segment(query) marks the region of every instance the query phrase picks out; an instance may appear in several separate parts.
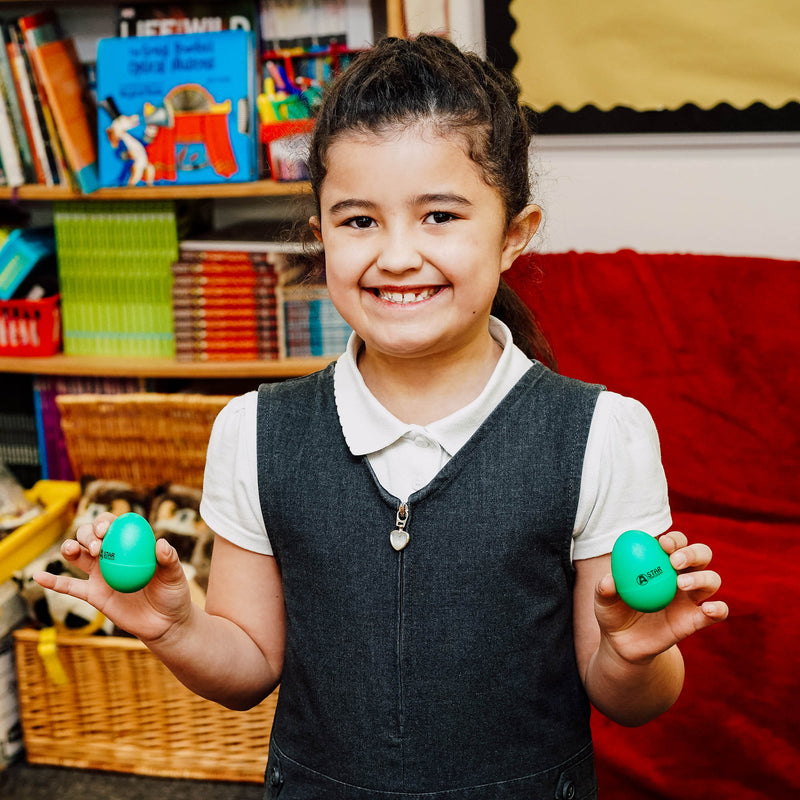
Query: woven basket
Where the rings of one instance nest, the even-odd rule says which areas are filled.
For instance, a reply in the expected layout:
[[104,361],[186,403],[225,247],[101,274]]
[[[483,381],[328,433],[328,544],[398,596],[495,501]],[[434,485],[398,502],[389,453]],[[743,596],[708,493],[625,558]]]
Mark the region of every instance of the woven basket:
[[61,395],[56,398],[69,459],[75,476],[92,475],[99,478],[127,481],[139,486],[152,487],[169,481],[201,489],[208,440],[214,419],[231,397],[188,394],[141,393],[112,395],[98,394]]
[[[183,686],[137,639],[58,635],[54,656],[40,655],[40,631],[22,629],[15,632],[19,701],[27,759],[32,763],[107,770],[167,777],[262,782],[277,691],[249,712],[232,711],[197,696]],[[54,682],[46,667],[55,657],[67,680],[61,686]]]
[[[230,711],[189,691],[137,640],[121,637],[87,637],[62,632],[46,643],[40,631],[20,630],[15,635],[20,715],[28,762],[171,777],[262,782],[277,691],[249,712]],[[57,398],[69,458],[76,476],[89,475],[152,487],[167,481],[201,488],[207,444],[214,418],[230,397],[151,393],[111,395],[62,395]]]

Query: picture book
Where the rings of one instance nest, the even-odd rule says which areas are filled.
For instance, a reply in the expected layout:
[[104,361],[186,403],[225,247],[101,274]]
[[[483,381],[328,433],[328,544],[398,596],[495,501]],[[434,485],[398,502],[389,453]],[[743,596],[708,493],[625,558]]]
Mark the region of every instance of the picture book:
[[188,2],[164,4],[138,3],[120,5],[117,9],[117,32],[120,37],[135,36],[155,36],[190,33],[200,33],[234,29],[241,29],[256,32],[258,22],[258,9],[255,0],[230,0],[221,7],[219,3],[203,2]]
[[98,137],[100,184],[105,187],[148,185],[202,184],[233,181],[248,181],[257,178],[255,122],[255,70],[253,33],[240,29],[206,33],[191,33],[150,37],[119,37],[99,40],[97,52]]

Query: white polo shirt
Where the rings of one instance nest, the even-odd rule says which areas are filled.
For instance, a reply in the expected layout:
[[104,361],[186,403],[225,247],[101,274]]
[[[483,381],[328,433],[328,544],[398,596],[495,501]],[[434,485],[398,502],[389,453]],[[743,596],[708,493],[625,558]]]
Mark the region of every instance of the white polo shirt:
[[[532,362],[513,343],[509,329],[492,317],[489,331],[504,350],[486,387],[475,400],[449,416],[425,426],[404,423],[387,411],[369,392],[356,365],[361,340],[353,333],[346,351],[335,364],[334,387],[337,411],[348,448],[355,456],[366,456],[382,486],[402,501],[427,484],[472,435],[529,368]],[[618,534],[633,527],[657,535],[669,529],[671,522],[666,480],[661,463],[658,435],[648,410],[636,400],[606,391],[600,393],[591,424],[583,466],[580,495],[573,534],[573,559],[583,559],[609,553]],[[200,515],[214,532],[239,546],[262,554],[272,553],[259,502],[256,454],[256,425],[257,391],[232,399],[215,421],[209,442]]]

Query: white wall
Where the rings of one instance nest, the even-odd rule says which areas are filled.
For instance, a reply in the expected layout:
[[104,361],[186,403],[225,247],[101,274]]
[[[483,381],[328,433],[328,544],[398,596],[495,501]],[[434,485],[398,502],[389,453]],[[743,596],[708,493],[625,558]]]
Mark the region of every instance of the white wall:
[[545,211],[545,223],[531,245],[537,250],[555,252],[570,250],[608,252],[627,247],[644,252],[682,252],[764,256],[800,260],[800,133],[783,134],[707,134],[572,136],[540,137],[534,145],[532,164],[537,184],[536,199]]

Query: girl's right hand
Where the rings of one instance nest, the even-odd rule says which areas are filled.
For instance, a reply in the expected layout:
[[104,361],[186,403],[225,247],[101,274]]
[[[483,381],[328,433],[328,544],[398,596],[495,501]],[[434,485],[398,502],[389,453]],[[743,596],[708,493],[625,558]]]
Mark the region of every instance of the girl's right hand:
[[192,609],[189,585],[175,549],[163,538],[156,539],[156,553],[157,567],[154,577],[142,590],[128,594],[115,591],[103,580],[98,560],[103,538],[115,516],[110,513],[102,513],[91,523],[79,527],[75,538],[64,541],[61,548],[64,559],[88,575],[86,579],[41,572],[35,574],[34,579],[41,586],[88,602],[117,626],[145,642],[161,639],[187,619]]

